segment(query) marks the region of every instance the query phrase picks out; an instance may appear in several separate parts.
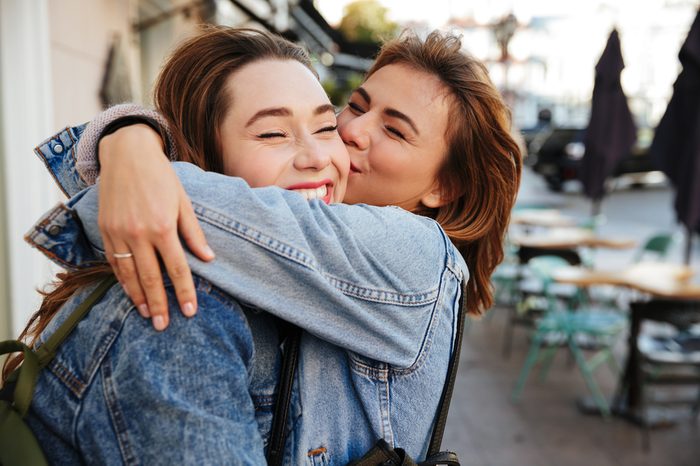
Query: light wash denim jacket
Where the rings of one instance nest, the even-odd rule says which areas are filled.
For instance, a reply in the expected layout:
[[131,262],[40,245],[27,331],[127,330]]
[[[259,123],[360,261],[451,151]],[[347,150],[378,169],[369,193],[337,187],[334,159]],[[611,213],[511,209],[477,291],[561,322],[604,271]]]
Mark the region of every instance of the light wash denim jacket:
[[[197,280],[200,310],[192,322],[181,318],[173,305],[170,311],[181,332],[215,307],[214,318],[232,310],[245,317],[229,329],[214,329],[213,322],[200,331],[205,340],[195,347],[179,343],[179,334],[171,330],[156,335],[137,315],[120,290],[112,290],[122,309],[93,312],[87,319],[92,325],[79,344],[67,345],[52,366],[65,364],[84,374],[82,382],[88,392],[101,390],[100,403],[107,406],[137,396],[139,386],[130,388],[126,371],[123,390],[112,394],[90,384],[105,384],[106,353],[124,351],[116,363],[139,352],[150,354],[141,364],[157,373],[139,375],[139,380],[149,377],[171,381],[170,366],[162,361],[193,356],[197,361],[179,381],[182,389],[169,382],[161,396],[170,397],[169,389],[182,395],[181,416],[194,419],[205,432],[209,418],[198,411],[199,400],[188,411],[189,399],[200,395],[187,387],[194,378],[199,386],[218,379],[234,365],[245,372],[255,389],[234,404],[249,409],[258,393],[273,393],[277,364],[266,362],[268,375],[255,377],[258,353],[275,354],[276,336],[250,337],[251,317],[264,319],[265,313],[241,312],[239,301],[304,328],[292,409],[292,427],[286,453],[287,464],[343,464],[362,455],[381,437],[418,459],[425,456],[454,341],[461,290],[469,276],[463,259],[436,222],[399,209],[309,202],[297,194],[276,187],[251,189],[243,180],[205,172],[189,164],[175,163],[175,169],[189,196],[209,242],[218,256],[213,263],[203,263],[191,256],[187,257]],[[27,234],[30,242],[58,261],[73,267],[100,256],[103,247],[97,226],[97,189],[91,187],[49,213]],[[36,149],[69,195],[85,185],[75,171],[71,153],[82,129],[69,127]],[[121,427],[129,437],[157,438],[159,431],[143,429],[130,432],[121,419],[142,414],[138,408],[96,418],[91,430],[109,423],[119,434]],[[238,351],[238,360],[231,363],[208,350],[219,338]],[[50,372],[43,379],[53,377],[52,383],[66,385],[68,395],[77,397],[75,409],[88,412],[67,381]],[[208,304],[202,296],[208,290],[223,301],[220,307]],[[119,314],[123,326],[132,321],[131,336],[124,335],[112,314]],[[269,434],[269,419],[257,418],[263,439]],[[53,409],[51,401],[32,410],[35,417]],[[151,341],[170,341],[169,349],[150,349]],[[187,433],[175,432],[182,448],[187,448]],[[207,397],[215,399],[222,394],[207,390]],[[74,429],[69,438],[75,440],[81,433]],[[221,337],[232,330],[236,336]],[[248,426],[233,426],[242,432]],[[122,450],[118,457],[129,458]],[[129,363],[132,371],[140,366]]]

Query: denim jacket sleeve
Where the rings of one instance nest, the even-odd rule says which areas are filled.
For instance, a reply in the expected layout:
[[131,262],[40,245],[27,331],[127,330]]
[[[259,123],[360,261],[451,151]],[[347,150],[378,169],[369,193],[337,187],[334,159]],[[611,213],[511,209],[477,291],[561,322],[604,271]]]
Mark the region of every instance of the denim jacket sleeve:
[[173,160],[177,158],[177,153],[175,143],[166,121],[157,111],[134,104],[122,104],[113,106],[99,114],[89,123],[73,127],[68,127],[39,144],[34,151],[46,166],[62,191],[69,197],[76,195],[79,191],[90,185],[94,184],[99,174],[99,165],[97,157],[97,147],[102,133],[110,123],[122,118],[132,116],[149,118],[162,129],[161,134],[164,139],[167,154]]
[[86,128],[88,124],[84,124],[73,127],[67,127],[55,135],[50,137],[38,145],[34,150],[35,153],[45,165],[56,182],[58,186],[66,196],[71,197],[75,195],[90,184],[85,181],[78,172],[76,166],[76,154],[78,142]]
[[[441,228],[433,221],[393,207],[350,206],[341,204],[326,205],[319,201],[308,202],[298,194],[275,187],[251,189],[243,180],[203,171],[188,163],[174,163],[176,171],[193,202],[194,208],[210,244],[218,256],[214,262],[205,264],[190,256],[189,261],[194,272],[239,299],[291,322],[323,339],[367,357],[401,367],[408,367],[414,363],[424,345],[428,329],[441,299],[449,299],[440,293],[447,266],[448,249],[452,247]],[[89,239],[97,248],[102,248],[97,222],[97,189],[91,188],[72,204],[82,223]]]

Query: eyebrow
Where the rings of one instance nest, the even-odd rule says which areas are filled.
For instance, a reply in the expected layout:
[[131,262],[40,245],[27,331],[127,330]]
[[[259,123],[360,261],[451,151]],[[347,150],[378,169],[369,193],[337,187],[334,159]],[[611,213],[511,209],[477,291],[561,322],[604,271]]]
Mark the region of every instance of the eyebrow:
[[[248,121],[245,126],[247,128],[262,118],[269,117],[280,117],[293,116],[293,112],[289,108],[283,107],[274,107],[263,109],[255,113]],[[332,104],[325,104],[315,108],[313,112],[314,116],[329,112],[335,114],[335,109]]]
[[[402,120],[408,124],[416,134],[416,135],[420,135],[420,133],[417,128],[417,127],[413,121],[409,116],[402,112],[393,108],[384,108],[383,113],[391,117],[397,118]],[[367,91],[361,87],[357,87],[354,92],[358,93],[363,99],[367,104],[371,104],[371,97]]]

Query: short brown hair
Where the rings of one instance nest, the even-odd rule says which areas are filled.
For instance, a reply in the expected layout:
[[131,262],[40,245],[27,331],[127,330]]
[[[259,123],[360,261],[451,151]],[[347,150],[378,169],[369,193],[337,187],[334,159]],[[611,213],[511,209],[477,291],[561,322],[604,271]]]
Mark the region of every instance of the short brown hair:
[[498,91],[492,83],[484,64],[461,50],[461,41],[458,36],[434,31],[423,40],[411,31],[404,31],[398,38],[385,43],[367,77],[388,64],[402,64],[438,77],[451,95],[449,122],[445,137],[447,142],[447,156],[437,175],[443,195],[450,201],[442,207],[433,209],[421,206],[414,212],[437,220],[463,256],[470,270],[470,279],[467,285],[467,310],[473,314],[480,314],[493,305],[493,292],[490,280],[491,273],[503,259],[503,242],[520,183],[522,160],[520,149],[511,135],[510,112]]
[[266,59],[295,60],[302,64],[318,76],[306,51],[301,47],[281,37],[259,30],[218,26],[205,26],[201,33],[187,40],[174,50],[164,65],[154,87],[154,103],[156,108],[168,121],[174,136],[180,160],[190,162],[208,171],[223,172],[223,163],[219,132],[221,124],[229,108],[230,96],[226,89],[226,83],[229,76],[247,64]]

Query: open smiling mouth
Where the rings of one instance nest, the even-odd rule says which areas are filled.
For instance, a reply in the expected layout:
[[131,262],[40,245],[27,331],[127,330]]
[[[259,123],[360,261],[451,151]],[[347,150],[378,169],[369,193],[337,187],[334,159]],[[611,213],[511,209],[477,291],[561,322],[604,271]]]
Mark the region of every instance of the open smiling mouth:
[[309,182],[296,184],[285,188],[288,190],[294,191],[302,195],[308,201],[316,199],[320,200],[327,204],[331,203],[334,185],[331,180],[326,179],[318,182]]

